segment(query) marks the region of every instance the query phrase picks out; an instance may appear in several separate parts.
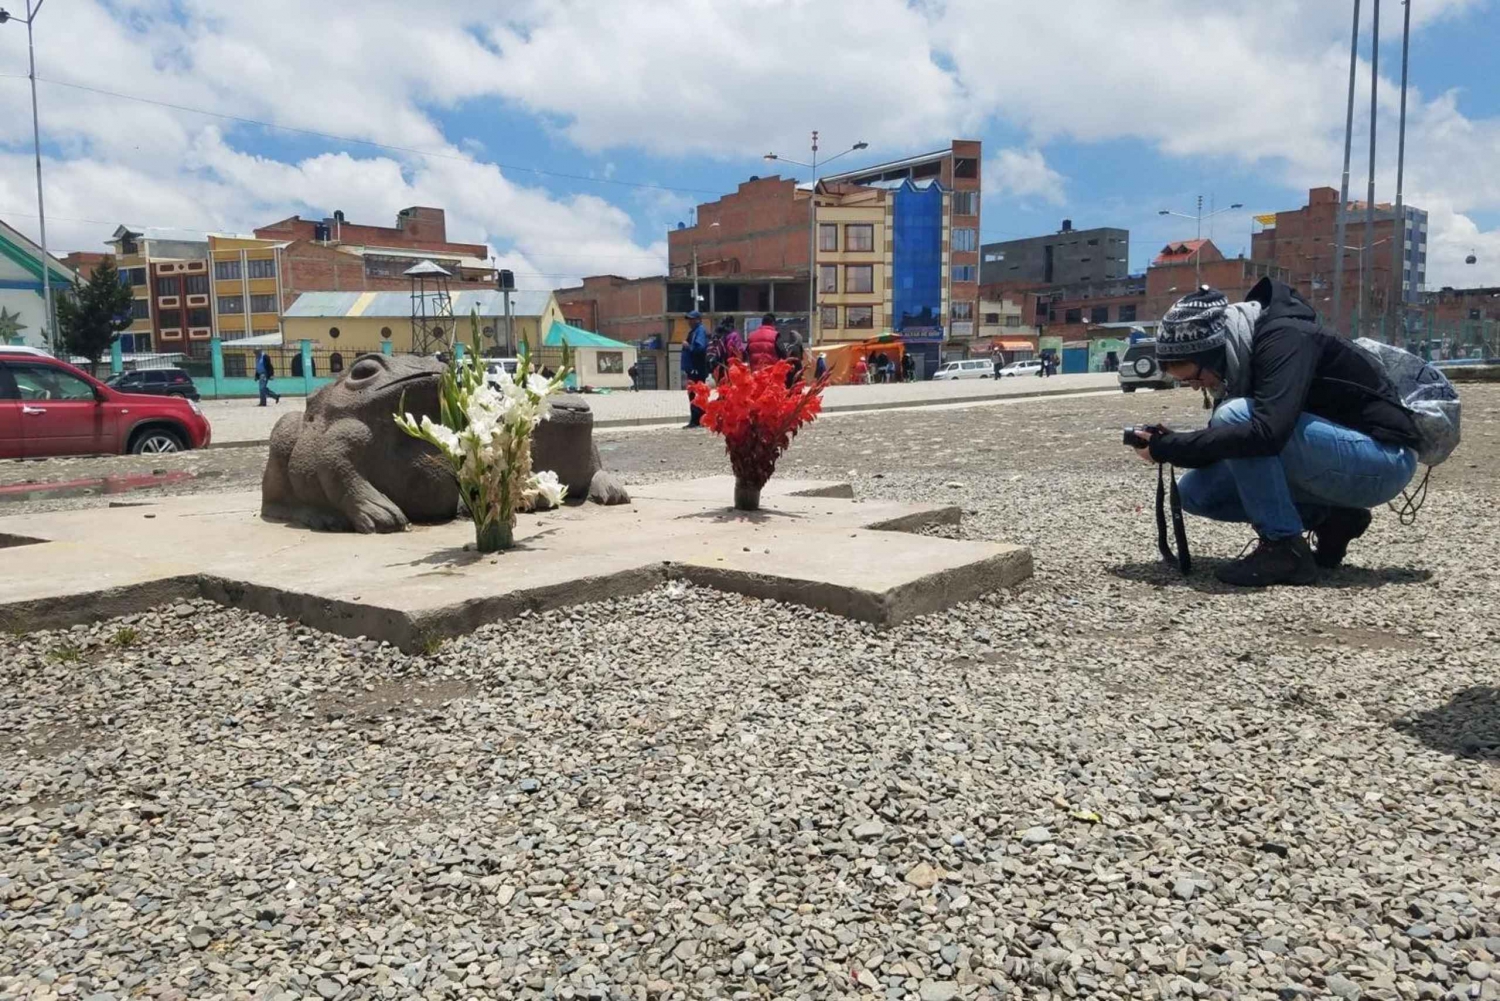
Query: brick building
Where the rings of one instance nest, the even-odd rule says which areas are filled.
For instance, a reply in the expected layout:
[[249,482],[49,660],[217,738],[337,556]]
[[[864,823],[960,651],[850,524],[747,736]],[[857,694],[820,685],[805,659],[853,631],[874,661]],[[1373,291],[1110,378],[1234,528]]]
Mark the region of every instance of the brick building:
[[120,336],[121,347],[126,354],[159,351],[193,353],[193,343],[201,346],[195,350],[205,358],[212,333],[209,296],[208,242],[205,234],[192,231],[128,225],[118,226],[110,240],[121,282],[133,289],[132,323]]
[[[780,176],[749,179],[732,194],[698,206],[695,224],[668,234],[670,277],[690,280],[695,263],[699,277],[734,277],[734,284],[768,282],[775,300],[766,307],[810,335],[811,342],[860,340],[884,332],[900,333],[924,374],[935,370],[944,355],[964,357],[978,334],[979,233],[981,204],[982,145],[976,141],[955,140],[946,149],[821,178],[816,190]],[[818,269],[818,309],[808,309],[810,264]],[[809,262],[810,225],[817,229],[816,261]],[[743,297],[738,311],[749,312]],[[714,312],[706,298],[703,310]]]
[[1425,353],[1438,358],[1500,357],[1500,286],[1463,288],[1445,287],[1437,291],[1423,294],[1419,311],[1409,314],[1406,342],[1414,347],[1425,344]]
[[114,263],[113,254],[103,252],[73,251],[61,258],[63,264],[74,271],[78,276],[80,281],[85,283],[91,279],[95,269],[105,262]]
[[[1292,276],[1291,284],[1323,314],[1332,314],[1339,192],[1331,186],[1311,189],[1305,207],[1257,217],[1263,228],[1252,235],[1251,258],[1276,264]],[[1425,211],[1406,204],[1399,227],[1392,204],[1375,204],[1368,300],[1363,304],[1364,332],[1376,331],[1387,317],[1420,304],[1425,287],[1428,219]],[[1350,202],[1347,207],[1343,265],[1341,317],[1328,317],[1341,331],[1352,332],[1359,310],[1360,263],[1365,242],[1365,202]],[[1402,272],[1398,278],[1394,267],[1397,241],[1401,242]]]
[[1222,291],[1231,302],[1241,301],[1261,278],[1269,276],[1291,284],[1291,271],[1270,262],[1248,259],[1243,257],[1225,258],[1210,239],[1169,243],[1153,261],[1145,276],[1145,297],[1139,313],[1146,320],[1142,325],[1152,330],[1169,307],[1201,283]]

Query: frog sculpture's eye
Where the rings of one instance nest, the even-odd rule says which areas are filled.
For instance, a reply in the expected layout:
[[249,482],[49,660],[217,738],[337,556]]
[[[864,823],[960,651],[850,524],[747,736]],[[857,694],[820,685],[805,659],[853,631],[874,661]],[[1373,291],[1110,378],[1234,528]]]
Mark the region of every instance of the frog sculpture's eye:
[[382,374],[383,368],[378,360],[367,356],[357,359],[349,371],[348,380],[358,382],[368,380]]

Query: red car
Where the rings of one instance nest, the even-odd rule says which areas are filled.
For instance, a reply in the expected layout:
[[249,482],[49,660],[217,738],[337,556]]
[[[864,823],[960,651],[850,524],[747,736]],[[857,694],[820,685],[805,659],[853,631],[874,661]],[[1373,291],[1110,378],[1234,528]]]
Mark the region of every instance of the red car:
[[210,426],[197,403],[188,399],[121,393],[71,365],[31,348],[0,347],[0,459],[107,453],[163,453],[207,446],[211,438]]

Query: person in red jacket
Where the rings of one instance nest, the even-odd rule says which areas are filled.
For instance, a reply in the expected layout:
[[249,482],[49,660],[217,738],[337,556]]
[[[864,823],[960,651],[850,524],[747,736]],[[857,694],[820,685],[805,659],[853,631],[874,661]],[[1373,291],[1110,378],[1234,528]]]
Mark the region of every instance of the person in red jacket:
[[776,325],[776,317],[771,313],[766,313],[762,320],[762,324],[749,334],[745,352],[746,360],[752,371],[773,365],[779,358],[777,347],[778,331]]

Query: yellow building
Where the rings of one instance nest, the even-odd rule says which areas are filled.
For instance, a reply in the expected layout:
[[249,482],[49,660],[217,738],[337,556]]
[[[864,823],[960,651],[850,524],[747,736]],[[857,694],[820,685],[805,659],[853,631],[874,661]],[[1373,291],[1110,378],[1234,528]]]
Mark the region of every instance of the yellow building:
[[287,244],[280,241],[224,234],[209,234],[207,238],[209,256],[212,268],[212,300],[213,326],[221,340],[228,342],[251,336],[265,336],[280,331],[280,317],[283,298],[281,253]]
[[818,311],[813,343],[861,341],[891,329],[892,201],[885,190],[868,187],[820,187],[816,214]]
[[[284,343],[290,346],[304,339],[312,341],[318,351],[339,353],[344,363],[361,353],[409,353],[412,349],[411,294],[393,292],[304,292],[282,317]],[[503,293],[491,290],[481,291],[464,290],[451,292],[452,321],[438,324],[446,335],[456,334],[457,340],[467,345],[471,336],[471,314],[477,311],[485,351],[512,354],[522,340],[535,352],[554,320],[563,321],[562,314],[551,291],[515,291],[510,294],[511,309],[510,332],[507,327]]]

